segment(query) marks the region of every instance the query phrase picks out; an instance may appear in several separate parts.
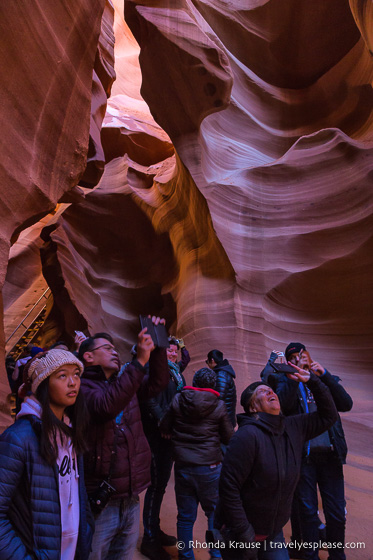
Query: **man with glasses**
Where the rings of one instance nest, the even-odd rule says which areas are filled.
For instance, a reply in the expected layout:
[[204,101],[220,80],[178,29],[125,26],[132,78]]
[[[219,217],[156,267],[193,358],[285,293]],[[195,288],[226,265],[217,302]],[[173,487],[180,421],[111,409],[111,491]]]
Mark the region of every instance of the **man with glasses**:
[[[140,509],[138,496],[150,483],[150,449],[143,431],[138,399],[148,399],[164,389],[169,380],[166,349],[155,348],[151,336],[147,334],[145,328],[139,333],[137,343],[137,358],[127,365],[120,375],[121,362],[111,336],[106,333],[99,333],[85,340],[80,346],[79,355],[85,366],[81,386],[90,415],[90,425],[87,435],[88,452],[85,458],[85,480],[88,494],[93,502],[96,525],[90,560],[132,560],[138,537]],[[153,323],[158,324],[160,319],[153,316]],[[149,374],[145,367],[149,361]]]

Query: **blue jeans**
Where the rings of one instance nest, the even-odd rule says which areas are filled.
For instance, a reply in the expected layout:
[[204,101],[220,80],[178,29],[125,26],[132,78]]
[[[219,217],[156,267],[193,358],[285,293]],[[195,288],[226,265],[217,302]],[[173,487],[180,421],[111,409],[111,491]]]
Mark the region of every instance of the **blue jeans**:
[[92,552],[90,553],[89,560],[132,560],[136,546],[139,534],[140,506],[138,498],[130,498],[126,499],[116,499],[110,500],[108,505],[99,515],[95,517],[95,530],[92,543]]
[[[345,504],[343,467],[337,457],[332,453],[323,453],[318,455],[314,455],[302,463],[301,475],[297,490],[300,506],[300,516],[303,541],[307,543],[319,542],[318,525],[318,503],[317,486],[319,486],[326,523],[326,541],[332,543],[345,542]],[[346,560],[344,549],[329,548],[329,560]],[[307,560],[318,560],[318,550],[304,549],[304,555]]]
[[172,452],[172,446],[171,441],[161,437],[159,434],[148,439],[151,450],[151,485],[147,490],[145,495],[143,511],[144,540],[155,540],[158,536],[160,528],[160,511],[166,487],[170,477],[173,463]]
[[[179,560],[194,560],[194,555],[193,550],[190,544],[193,540],[193,527],[197,517],[197,513],[199,502],[208,520],[208,529],[213,531],[214,514],[218,499],[218,487],[221,469],[221,464],[213,466],[188,465],[175,463],[175,486],[176,500],[178,512],[177,519],[177,536],[179,543],[183,543],[183,549],[179,551]],[[211,558],[221,558],[219,550],[211,549],[210,554]]]
[[[282,529],[281,532],[273,538],[260,543],[260,547],[256,549],[257,551],[257,556],[258,560],[289,560],[289,554],[287,549],[285,546],[285,541]],[[230,548],[228,544],[230,540],[237,543],[237,536],[226,530],[223,534],[224,541],[227,547],[221,550],[223,560],[248,560],[253,558],[253,551],[249,549]]]

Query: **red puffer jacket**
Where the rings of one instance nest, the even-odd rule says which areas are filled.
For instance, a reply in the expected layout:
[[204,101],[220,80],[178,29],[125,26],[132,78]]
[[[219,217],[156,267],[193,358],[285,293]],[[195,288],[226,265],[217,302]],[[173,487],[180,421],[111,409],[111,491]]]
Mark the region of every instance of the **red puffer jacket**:
[[108,381],[99,365],[85,368],[80,385],[91,417],[90,425],[87,435],[88,452],[85,457],[85,480],[88,493],[94,491],[109,474],[115,432],[117,431],[117,451],[110,484],[117,490],[112,497],[117,498],[136,496],[150,484],[150,451],[142,426],[138,399],[148,399],[164,389],[169,380],[166,351],[158,348],[151,353],[149,376],[137,360],[130,363],[119,377],[116,373]]

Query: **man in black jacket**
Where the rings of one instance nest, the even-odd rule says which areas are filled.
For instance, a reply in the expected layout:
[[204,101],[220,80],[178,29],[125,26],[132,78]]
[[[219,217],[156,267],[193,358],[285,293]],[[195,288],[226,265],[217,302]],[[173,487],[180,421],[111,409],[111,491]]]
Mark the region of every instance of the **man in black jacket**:
[[313,391],[319,409],[311,414],[285,417],[281,414],[279,399],[270,387],[261,381],[252,384],[242,393],[241,402],[246,414],[238,415],[239,428],[232,438],[225,456],[219,486],[219,502],[216,513],[216,526],[222,533],[225,546],[221,548],[222,557],[226,560],[276,560],[288,558],[288,553],[284,545],[282,530],[290,515],[293,494],[296,487],[301,466],[302,449],[305,441],[320,434],[334,424],[338,417],[335,405],[328,389],[314,373],[297,368],[292,377],[296,383],[303,382]]
[[[193,540],[193,526],[197,516],[198,503],[200,503],[208,520],[208,529],[212,531],[214,514],[218,496],[218,486],[222,458],[221,443],[227,444],[233,432],[224,403],[218,400],[220,395],[214,390],[216,379],[216,374],[208,368],[203,368],[195,373],[193,380],[193,387],[187,386],[175,396],[171,406],[161,423],[161,429],[163,434],[172,434],[173,453],[175,461],[175,489],[178,512],[177,523],[178,542],[183,544],[179,549],[179,560],[194,559],[193,549],[190,544]],[[221,558],[219,550],[212,548],[209,553],[211,558]]]
[[223,358],[223,353],[215,348],[208,353],[206,363],[210,369],[212,369],[216,374],[216,384],[215,389],[220,395],[220,399],[225,402],[228,414],[233,427],[236,427],[236,392],[235,379],[236,375],[232,367],[227,360]]
[[[295,500],[298,500],[300,516],[299,520],[303,543],[319,543],[318,528],[319,527],[317,485],[320,491],[326,522],[326,541],[336,545],[329,550],[329,560],[345,560],[344,546],[345,530],[345,505],[343,467],[346,461],[347,448],[340,416],[330,429],[320,436],[307,442],[303,454],[301,475],[296,494]],[[285,357],[290,362],[316,374],[323,384],[329,388],[335,404],[338,411],[345,412],[352,409],[352,399],[339,382],[339,377],[332,375],[319,363],[312,360],[304,344],[300,343],[290,343],[285,351]],[[316,409],[312,392],[303,383],[297,383],[283,374],[278,380],[276,391],[280,401],[282,411],[286,416],[309,413]],[[319,559],[317,547],[309,548],[305,546],[303,550],[303,557],[307,560],[315,560]]]

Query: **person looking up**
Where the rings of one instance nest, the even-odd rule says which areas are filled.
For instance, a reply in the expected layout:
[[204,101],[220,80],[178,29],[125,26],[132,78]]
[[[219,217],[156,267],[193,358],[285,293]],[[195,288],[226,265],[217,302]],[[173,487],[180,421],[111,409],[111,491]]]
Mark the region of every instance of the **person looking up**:
[[[338,417],[333,400],[328,389],[314,373],[294,366],[295,373],[288,374],[295,383],[305,383],[313,393],[318,406],[318,410],[310,414],[285,417],[281,412],[279,399],[270,386],[261,381],[254,382],[243,391],[240,402],[246,413],[238,415],[238,429],[232,438],[226,452],[221,473],[219,489],[219,501],[216,513],[216,527],[221,531],[226,547],[221,549],[223,560],[282,560],[288,558],[288,553],[284,545],[283,528],[290,516],[293,495],[297,484],[301,467],[302,452],[305,441],[320,434],[334,424]],[[242,547],[231,547],[232,542],[241,543]]]
[[[182,373],[190,361],[189,353],[185,347],[183,340],[170,337],[167,352],[169,374],[167,387],[155,397],[147,401],[142,408],[142,414],[144,430],[150,446],[152,455],[151,464],[151,484],[146,493],[144,501],[143,516],[144,534],[141,546],[141,553],[152,560],[169,560],[170,556],[163,546],[171,546],[176,544],[176,538],[163,532],[160,527],[160,512],[164,494],[170,477],[173,463],[171,440],[163,438],[158,425],[171,404],[175,395],[185,386],[185,380]],[[181,360],[178,361],[178,349],[181,349]]]
[[40,354],[27,364],[24,373],[27,378],[26,382],[28,395],[23,402],[15,423],[0,435],[0,452],[1,456],[0,471],[0,559],[22,560],[36,558],[47,558],[51,560],[87,560],[91,545],[93,526],[93,519],[88,505],[84,482],[84,474],[82,454],[85,450],[85,441],[87,421],[84,403],[80,389],[80,377],[84,366],[73,354],[64,350],[55,349]]
[[[344,544],[346,522],[343,465],[346,461],[347,446],[340,417],[338,415],[335,423],[317,438],[308,440],[303,451],[302,464],[300,478],[295,497],[292,519],[292,538],[315,544],[312,548],[304,548],[302,552],[306,560],[318,560],[319,527],[317,487],[319,488],[326,522],[326,541],[334,544],[329,551],[329,560],[346,560],[344,549],[336,543]],[[316,375],[320,382],[329,389],[338,411],[346,412],[352,409],[353,401],[341,384],[338,376],[331,375],[320,363],[312,359],[304,343],[289,343],[285,351],[286,358],[290,363]],[[307,415],[318,408],[312,389],[303,383],[296,383],[291,377],[281,376],[278,381],[276,391],[280,401],[283,413],[287,416],[298,414]],[[295,512],[299,512],[296,520]],[[299,530],[301,535],[296,534]]]
[[[145,327],[139,334],[137,341],[137,356],[120,374],[121,362],[112,337],[106,333],[98,333],[82,342],[79,351],[85,366],[82,378],[82,390],[91,418],[87,436],[88,452],[85,457],[86,484],[95,516],[96,526],[90,560],[132,560],[139,533],[139,495],[150,483],[150,450],[143,430],[139,406],[139,399],[148,399],[164,389],[168,382],[169,376],[165,349],[155,348],[152,340]],[[157,324],[161,321],[159,317],[152,317],[153,322]],[[149,361],[149,371],[144,367]]]

